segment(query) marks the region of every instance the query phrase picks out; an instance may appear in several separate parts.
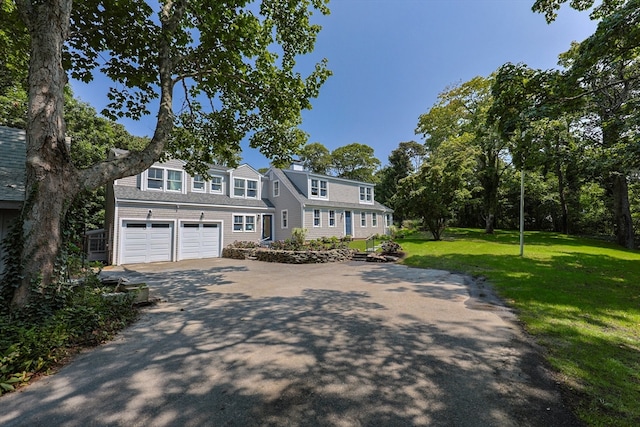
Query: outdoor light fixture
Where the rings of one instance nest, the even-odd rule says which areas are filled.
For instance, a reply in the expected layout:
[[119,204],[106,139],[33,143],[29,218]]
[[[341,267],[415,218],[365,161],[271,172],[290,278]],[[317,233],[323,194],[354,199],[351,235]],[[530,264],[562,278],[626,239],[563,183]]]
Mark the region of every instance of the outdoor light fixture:
[[148,211],[147,218],[151,218],[152,214],[152,210],[150,208]]
[[201,221],[204,217],[204,212],[202,211],[200,215],[200,219]]

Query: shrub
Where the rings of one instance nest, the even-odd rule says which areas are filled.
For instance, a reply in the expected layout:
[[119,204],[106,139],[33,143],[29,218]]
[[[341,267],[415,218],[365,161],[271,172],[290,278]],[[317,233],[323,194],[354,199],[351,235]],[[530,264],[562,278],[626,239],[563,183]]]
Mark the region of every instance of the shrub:
[[292,233],[291,240],[291,244],[296,248],[293,250],[301,250],[303,247],[305,243],[307,230],[302,228],[293,228]]
[[36,373],[46,371],[58,362],[76,347],[96,345],[110,338],[118,331],[130,324],[137,317],[137,311],[133,306],[134,293],[124,294],[122,298],[103,298],[104,293],[113,292],[113,288],[103,287],[95,273],[89,272],[79,284],[61,283],[44,290],[43,294],[37,294],[25,308],[16,312],[3,312],[0,316],[0,382],[0,394],[7,392],[28,381]]

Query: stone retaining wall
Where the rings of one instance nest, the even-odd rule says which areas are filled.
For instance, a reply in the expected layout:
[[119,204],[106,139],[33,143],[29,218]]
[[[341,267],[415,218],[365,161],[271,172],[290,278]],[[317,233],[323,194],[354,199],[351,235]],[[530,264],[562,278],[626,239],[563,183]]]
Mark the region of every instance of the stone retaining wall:
[[224,248],[222,256],[226,258],[239,259],[254,259],[266,262],[272,262],[294,264],[340,262],[351,259],[353,251],[349,249],[338,249],[322,251],[295,251],[273,250],[261,248],[243,249],[245,248]]

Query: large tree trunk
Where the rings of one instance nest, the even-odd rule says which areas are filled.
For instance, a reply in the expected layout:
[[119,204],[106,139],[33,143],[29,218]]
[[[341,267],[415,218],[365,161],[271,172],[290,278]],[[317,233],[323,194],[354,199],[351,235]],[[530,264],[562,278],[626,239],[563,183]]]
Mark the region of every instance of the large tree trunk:
[[635,239],[630,209],[628,194],[628,186],[626,176],[620,173],[612,173],[612,191],[616,230],[617,243],[626,248],[633,249],[635,246]]
[[32,286],[39,283],[38,290],[43,291],[55,278],[55,266],[62,244],[62,222],[69,206],[81,191],[94,189],[112,180],[137,174],[145,170],[160,158],[173,127],[173,85],[172,74],[174,66],[171,56],[171,45],[172,35],[184,13],[186,2],[179,8],[172,9],[171,3],[163,9],[162,34],[158,36],[158,62],[160,101],[155,132],[149,144],[144,150],[99,163],[88,169],[77,170],[71,162],[69,151],[65,144],[64,99],[64,88],[68,80],[62,64],[63,45],[68,37],[72,4],[72,0],[49,0],[45,2],[34,2],[27,0],[16,0],[16,4],[31,35],[31,55],[30,59],[25,201],[21,217],[23,245],[19,262],[23,274],[12,298],[11,307],[22,307],[28,302],[33,291]]
[[64,89],[67,79],[62,63],[62,48],[67,36],[71,9],[71,0],[46,1],[43,5],[23,4],[23,17],[30,31],[31,41],[31,50],[29,76],[29,95],[27,128],[25,201],[21,218],[23,230],[23,246],[20,259],[23,277],[12,298],[12,306],[24,306],[28,301],[32,285],[40,281],[40,290],[51,283],[54,272],[54,264],[61,245],[61,221],[68,205],[78,192],[79,185],[73,171],[68,150],[65,144],[65,126],[63,114],[64,100]]

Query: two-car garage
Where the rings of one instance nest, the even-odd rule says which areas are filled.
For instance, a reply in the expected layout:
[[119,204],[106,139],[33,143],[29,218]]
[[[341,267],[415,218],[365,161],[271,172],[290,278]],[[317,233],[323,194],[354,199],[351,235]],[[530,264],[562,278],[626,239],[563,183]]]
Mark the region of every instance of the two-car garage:
[[178,248],[177,259],[194,259],[220,257],[221,223],[180,222],[177,243],[175,239],[175,223],[171,221],[140,221],[130,220],[122,223],[120,264],[145,263],[153,262],[170,261],[174,260],[174,248]]

